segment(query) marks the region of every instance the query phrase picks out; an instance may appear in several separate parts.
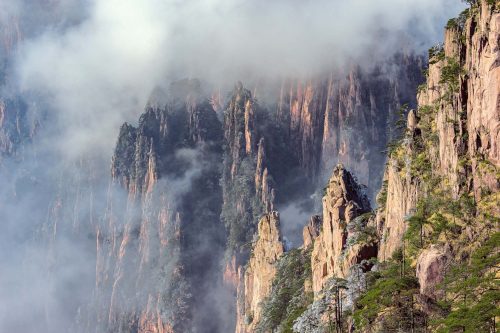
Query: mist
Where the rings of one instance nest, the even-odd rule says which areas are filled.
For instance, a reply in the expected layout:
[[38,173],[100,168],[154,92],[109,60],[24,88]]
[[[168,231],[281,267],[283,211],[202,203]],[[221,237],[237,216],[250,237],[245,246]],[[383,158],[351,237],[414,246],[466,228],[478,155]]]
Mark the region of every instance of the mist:
[[[438,41],[447,17],[457,14],[463,6],[458,0],[387,0],[374,2],[370,0],[345,1],[331,0],[299,1],[294,0],[262,1],[193,0],[189,1],[139,0],[100,0],[88,1],[64,0],[49,8],[53,22],[45,20],[37,28],[37,32],[22,42],[14,64],[14,91],[36,91],[47,99],[63,123],[65,140],[60,143],[60,149],[70,157],[79,156],[74,147],[92,147],[93,151],[100,148],[109,155],[119,124],[126,120],[133,121],[146,103],[153,88],[183,77],[200,78],[212,83],[212,88],[225,90],[239,80],[246,82],[263,78],[311,76],[353,62],[368,65],[402,50],[420,53]],[[25,1],[20,5],[17,0],[7,0],[3,7],[14,12],[10,16],[32,17],[31,10],[35,1]],[[74,12],[75,8],[82,8],[80,18]],[[28,20],[26,30],[33,30]]]
[[[282,78],[308,78],[355,64],[368,67],[399,52],[422,54],[440,39],[446,20],[460,12],[465,7],[459,0],[357,0],[353,1],[331,0],[300,1],[296,0],[188,0],[22,0],[1,0],[0,5],[1,62],[5,61],[4,80],[0,80],[0,99],[24,98],[29,101],[26,112],[39,123],[31,141],[23,146],[23,152],[0,160],[0,217],[4,228],[0,240],[2,274],[0,274],[0,328],[8,331],[37,332],[66,332],[74,323],[81,304],[88,303],[95,283],[95,227],[106,210],[110,179],[109,165],[121,124],[126,121],[135,124],[156,87],[168,87],[171,82],[184,78],[198,78],[206,82],[209,90],[227,92],[238,79],[251,85],[262,80],[278,80]],[[313,211],[290,202],[281,213],[287,233],[296,246],[301,239],[294,237]],[[164,181],[171,186],[170,195],[175,198],[190,189],[192,178],[199,175],[199,165],[194,164],[182,178]],[[74,211],[57,214],[57,207],[67,201]],[[183,158],[195,161],[199,157],[192,151],[180,151]],[[114,196],[126,201],[126,192],[118,191]],[[210,294],[206,302],[220,302],[216,295]],[[41,236],[42,231],[54,237],[47,239]],[[78,221],[73,220],[75,210]]]

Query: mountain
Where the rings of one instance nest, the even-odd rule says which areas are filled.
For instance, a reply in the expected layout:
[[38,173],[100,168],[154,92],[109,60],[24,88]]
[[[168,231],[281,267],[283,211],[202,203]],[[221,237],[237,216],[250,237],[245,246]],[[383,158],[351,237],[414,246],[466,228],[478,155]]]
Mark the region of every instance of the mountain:
[[[59,133],[72,130],[43,103],[43,98],[29,91],[11,92],[10,62],[19,42],[36,31],[25,28],[23,19],[0,16],[0,51],[7,56],[0,59],[0,220],[6,221],[6,237],[0,238],[5,255],[0,257],[0,264],[17,269],[0,278],[0,285],[15,285],[4,294],[9,311],[0,311],[1,331],[182,333],[207,332],[494,332],[498,313],[498,249],[500,140],[499,55],[500,7],[496,1],[480,0],[446,25],[444,43],[431,48],[427,57],[404,50],[373,64],[349,62],[346,66],[306,78],[281,78],[268,82],[242,77],[228,93],[199,79],[176,80],[154,90],[139,119],[121,124],[112,156],[74,146],[74,159],[63,158]],[[59,20],[48,11],[39,20]],[[57,6],[58,1],[46,1],[40,6]],[[78,25],[77,19],[59,24]]]
[[[323,195],[323,214],[313,217],[304,230],[304,246],[277,256],[274,252],[261,251],[260,239],[268,237],[259,227],[258,241],[254,242],[250,263],[243,272],[245,279],[240,282],[238,326],[236,332],[430,332],[495,332],[499,295],[495,287],[498,274],[499,218],[499,158],[498,139],[500,103],[499,96],[499,29],[500,15],[496,2],[480,1],[447,24],[444,44],[430,49],[427,81],[418,88],[418,107],[409,111],[406,121],[397,123],[402,127],[401,137],[389,143],[388,155],[382,187],[377,196],[377,208],[372,211],[365,195],[350,173],[342,166],[336,167]],[[271,263],[275,268],[256,269],[254,262]],[[253,305],[256,296],[261,302],[260,308]],[[268,286],[263,290],[256,290],[256,286]]]
[[[307,83],[287,81],[283,83],[273,103],[261,103],[241,82],[236,85],[221,111],[218,103],[198,80],[184,80],[172,84],[168,91],[159,94],[166,98],[151,99],[136,128],[126,123],[121,128],[111,168],[112,181],[108,192],[105,216],[94,231],[97,243],[96,285],[88,322],[102,330],[172,332],[198,331],[213,332],[233,330],[236,318],[236,296],[241,268],[249,259],[249,246],[261,214],[268,214],[295,198],[302,200],[314,192],[323,172],[332,161],[362,155],[361,174],[375,183],[382,178],[381,168],[368,168],[369,160],[383,160],[383,142],[392,134],[385,132],[402,103],[414,103],[407,90],[419,83],[421,57],[399,56],[392,60],[402,68],[396,77],[381,70],[382,65],[367,73],[357,66],[344,80],[333,75],[327,80],[312,80]],[[353,141],[352,133],[367,131],[372,133],[365,142]],[[347,119],[360,119],[357,125],[347,125]],[[378,140],[375,150],[368,146],[377,136]],[[333,135],[332,128],[340,128],[339,133]],[[376,90],[385,87],[384,95]],[[331,157],[326,151],[335,152]]]

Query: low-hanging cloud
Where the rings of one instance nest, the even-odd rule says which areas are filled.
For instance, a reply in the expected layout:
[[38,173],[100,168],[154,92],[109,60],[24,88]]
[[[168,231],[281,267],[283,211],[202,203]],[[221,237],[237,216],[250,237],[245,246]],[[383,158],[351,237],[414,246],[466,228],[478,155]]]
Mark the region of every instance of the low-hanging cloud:
[[[257,1],[239,0],[146,0],[64,0],[54,5],[62,15],[71,15],[73,24],[62,25],[66,20],[59,18],[52,25],[46,21],[33,38],[28,38],[22,45],[16,63],[17,82],[21,90],[37,91],[48,99],[64,125],[60,147],[66,154],[78,156],[81,151],[74,147],[103,148],[107,153],[111,149],[119,124],[125,120],[133,120],[143,107],[154,87],[182,77],[199,77],[220,86],[232,85],[236,79],[247,81],[258,78],[310,76],[353,61],[371,63],[378,58],[387,57],[402,50],[421,52],[439,39],[446,18],[456,14],[463,6],[459,0],[361,0],[351,1],[329,0],[300,1],[296,0]],[[6,10],[12,9],[19,16],[28,13],[32,1],[23,0],[24,8],[13,0],[7,0]],[[75,8],[81,8],[81,20],[75,18]]]

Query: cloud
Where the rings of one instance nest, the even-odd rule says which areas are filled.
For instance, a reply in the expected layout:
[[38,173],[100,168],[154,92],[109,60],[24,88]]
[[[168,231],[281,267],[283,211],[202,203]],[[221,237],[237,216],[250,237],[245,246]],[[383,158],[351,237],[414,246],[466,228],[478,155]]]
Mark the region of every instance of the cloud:
[[[71,15],[73,24],[60,24],[67,21],[54,14],[52,26],[45,20],[40,33],[34,34],[23,43],[16,61],[17,77],[20,91],[37,91],[47,98],[60,117],[64,140],[59,141],[59,148],[70,157],[78,156],[85,147],[110,152],[119,124],[125,120],[133,121],[142,109],[154,87],[178,78],[197,77],[227,88],[237,80],[247,81],[264,77],[311,75],[351,61],[373,63],[374,57],[383,58],[403,49],[422,51],[440,39],[445,18],[455,15],[463,6],[458,0],[385,0],[381,1],[363,0],[350,1],[332,0],[301,1],[297,0],[256,1],[240,0],[102,0],[86,1],[66,0],[58,3],[56,14]],[[32,2],[24,0],[25,9],[17,7],[16,12],[26,15]],[[81,10],[81,18],[75,19],[76,7]],[[11,0],[5,6],[9,11],[9,5],[18,2]]]
[[294,201],[282,207],[279,207],[281,227],[282,232],[284,237],[290,242],[292,247],[300,247],[303,243],[302,232],[304,227],[309,221],[312,215],[321,211],[321,207],[314,207],[315,202],[312,196],[310,200]]

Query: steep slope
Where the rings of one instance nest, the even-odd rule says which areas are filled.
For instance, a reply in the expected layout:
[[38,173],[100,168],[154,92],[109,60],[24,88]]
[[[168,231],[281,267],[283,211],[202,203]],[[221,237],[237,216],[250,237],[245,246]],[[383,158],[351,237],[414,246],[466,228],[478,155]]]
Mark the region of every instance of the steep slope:
[[[323,215],[313,217],[308,225],[304,226],[304,243],[309,245],[283,253],[278,230],[271,233],[274,237],[274,243],[269,244],[266,229],[260,227],[269,218],[264,218],[259,225],[258,239],[253,245],[252,256],[244,272],[245,279],[239,284],[238,304],[239,304],[237,332],[270,332],[276,330],[280,332],[291,332],[294,323],[303,313],[307,313],[308,322],[301,321],[296,328],[301,332],[315,326],[320,328],[332,307],[333,292],[340,280],[345,282],[346,286],[358,288],[359,281],[358,277],[373,266],[368,260],[377,256],[377,239],[373,221],[370,214],[370,205],[366,195],[350,173],[339,165],[335,169],[323,196]],[[360,293],[358,289],[347,295],[346,306],[352,307],[354,296]],[[275,244],[279,244],[280,251],[276,257]],[[264,244],[269,247],[263,249]]]
[[[291,144],[296,147],[294,153],[302,167],[313,180],[315,176],[320,176],[320,181],[326,181],[333,167],[338,163],[343,163],[360,177],[360,182],[368,186],[372,190],[379,187],[382,170],[381,166],[385,159],[383,152],[386,143],[392,138],[391,127],[402,104],[417,105],[413,92],[422,81],[421,72],[423,65],[423,58],[413,55],[399,54],[383,63],[374,64],[372,68],[363,68],[355,65],[344,71],[334,72],[324,79],[319,78],[305,82],[289,80],[282,84],[277,114]],[[355,133],[365,133],[361,138]]]
[[419,109],[409,115],[407,134],[391,155],[386,173],[387,189],[384,194],[385,211],[382,224],[383,240],[380,259],[389,258],[396,248],[395,244],[400,244],[405,230],[405,217],[417,207],[418,198],[429,193],[437,185],[455,199],[472,191],[475,200],[479,201],[484,194],[498,192],[499,184],[497,170],[500,164],[498,159],[499,107],[499,77],[498,14],[487,2],[482,1],[458,18],[450,21],[446,30],[444,46],[430,50],[430,61],[427,83],[419,91]]
[[[362,300],[357,322],[366,327],[375,327],[379,330],[397,325],[390,317],[395,310],[403,317],[403,324],[417,331],[435,330],[440,331],[494,331],[494,318],[499,296],[492,288],[495,277],[498,273],[499,187],[498,135],[500,124],[500,58],[499,47],[500,17],[498,5],[490,1],[479,1],[457,18],[447,22],[444,46],[431,49],[427,83],[419,89],[419,108],[408,116],[408,128],[404,137],[394,148],[388,164],[387,187],[380,193],[386,204],[377,214],[382,241],[379,260],[387,260],[381,279],[372,286]],[[402,286],[408,296],[399,307],[375,307],[368,304],[370,293],[387,293],[387,281],[403,281]],[[387,272],[399,265],[400,279]],[[374,311],[387,312],[385,316],[367,314]]]
[[0,99],[0,165],[2,164],[2,160],[8,157],[17,157],[17,159],[21,158],[23,147],[29,144],[35,135],[39,124],[36,113],[36,110],[30,109],[23,98],[9,99]]
[[376,244],[370,243],[370,239],[366,239],[364,243],[360,242],[358,233],[366,234],[370,231],[366,227],[367,217],[362,215],[371,212],[370,205],[366,195],[350,174],[341,166],[336,166],[323,198],[323,223],[321,232],[314,242],[312,254],[312,273],[313,291],[317,294],[322,290],[328,280],[333,277],[345,278],[349,273],[350,268],[364,260],[376,256]]
[[269,295],[272,286],[271,284],[276,274],[277,270],[275,264],[284,252],[284,245],[281,238],[279,220],[279,216],[277,212],[272,212],[262,217],[258,225],[257,240],[253,243],[251,257],[243,273],[241,269],[239,273],[242,280],[239,285],[238,294],[238,302],[236,332],[241,333],[250,332],[254,331],[261,318],[261,310],[260,303]]
[[[251,239],[256,230],[258,218],[262,214],[294,202],[302,202],[312,206],[311,195],[320,188],[336,163],[343,162],[359,176],[361,183],[378,187],[382,179],[385,145],[394,134],[392,128],[402,104],[417,105],[413,92],[421,81],[422,57],[398,55],[384,63],[374,65],[369,69],[355,66],[346,72],[340,71],[332,73],[325,79],[319,78],[307,81],[285,80],[281,85],[276,103],[266,96],[261,102],[239,83],[235,88],[224,113],[225,143],[223,177],[224,200],[222,217],[229,233],[225,277],[231,284],[236,285],[238,267],[245,264],[250,250],[244,247]],[[301,229],[285,225],[286,237],[299,238]]]

